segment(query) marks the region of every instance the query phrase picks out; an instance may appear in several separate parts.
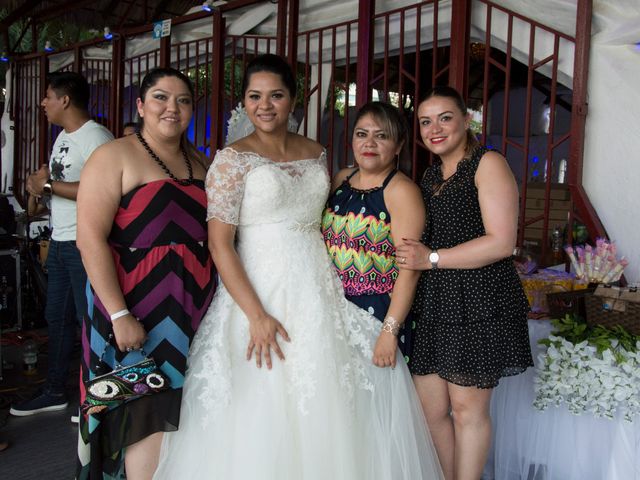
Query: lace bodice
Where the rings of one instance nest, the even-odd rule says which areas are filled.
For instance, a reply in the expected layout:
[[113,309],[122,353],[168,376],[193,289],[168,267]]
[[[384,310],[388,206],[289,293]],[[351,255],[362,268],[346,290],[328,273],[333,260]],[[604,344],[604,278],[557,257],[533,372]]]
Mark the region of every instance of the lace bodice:
[[207,175],[206,188],[208,201],[207,220],[214,218],[224,222],[238,226],[285,222],[303,226],[318,223],[331,185],[326,166],[326,156],[324,152],[317,159],[306,159],[287,162],[276,162],[252,152],[238,152],[232,148],[228,147],[218,151]]

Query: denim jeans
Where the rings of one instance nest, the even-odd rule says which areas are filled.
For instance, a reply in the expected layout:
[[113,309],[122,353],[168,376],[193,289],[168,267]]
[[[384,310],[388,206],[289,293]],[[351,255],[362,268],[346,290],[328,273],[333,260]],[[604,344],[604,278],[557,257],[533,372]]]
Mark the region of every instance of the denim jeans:
[[80,254],[75,241],[59,241],[51,240],[46,265],[48,276],[47,297],[45,311],[45,316],[48,326],[49,345],[48,360],[48,371],[44,392],[51,395],[64,394],[77,331],[87,310],[86,287],[87,276],[82,263]]

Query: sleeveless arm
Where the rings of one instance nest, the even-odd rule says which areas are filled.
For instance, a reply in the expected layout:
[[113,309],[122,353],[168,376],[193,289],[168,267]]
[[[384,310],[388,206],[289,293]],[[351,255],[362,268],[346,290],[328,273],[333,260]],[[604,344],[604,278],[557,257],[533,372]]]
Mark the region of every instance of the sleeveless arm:
[[244,193],[246,177],[251,168],[247,156],[239,154],[231,149],[224,149],[216,153],[214,161],[208,171],[206,178],[207,208],[207,220],[216,219],[228,224],[238,225],[241,206]]

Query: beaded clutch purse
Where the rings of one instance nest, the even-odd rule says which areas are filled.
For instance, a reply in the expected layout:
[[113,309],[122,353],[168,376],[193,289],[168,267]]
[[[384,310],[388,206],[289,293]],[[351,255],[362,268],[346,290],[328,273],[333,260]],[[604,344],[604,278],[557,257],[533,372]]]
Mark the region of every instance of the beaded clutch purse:
[[85,383],[86,396],[80,410],[85,414],[95,414],[112,410],[126,403],[142,397],[160,392],[170,387],[170,380],[159,368],[153,359],[147,357],[143,350],[144,359],[137,363],[127,366],[118,366],[110,372],[96,377]]

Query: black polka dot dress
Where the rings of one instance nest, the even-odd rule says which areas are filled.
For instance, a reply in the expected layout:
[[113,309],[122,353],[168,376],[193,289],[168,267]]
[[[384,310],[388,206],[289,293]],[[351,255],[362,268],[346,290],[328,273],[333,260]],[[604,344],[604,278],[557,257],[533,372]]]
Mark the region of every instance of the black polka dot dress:
[[[436,374],[454,384],[484,388],[494,388],[501,377],[519,374],[533,365],[528,334],[527,317],[529,306],[511,257],[507,257],[492,264],[476,269],[439,269],[424,271],[419,282],[413,307],[415,326],[411,372],[416,375]],[[477,147],[470,157],[460,162],[454,175],[444,182],[439,162],[428,169],[420,186],[427,209],[427,222],[423,243],[434,249],[450,248],[485,234],[474,177],[481,158],[488,150],[484,147]]]

